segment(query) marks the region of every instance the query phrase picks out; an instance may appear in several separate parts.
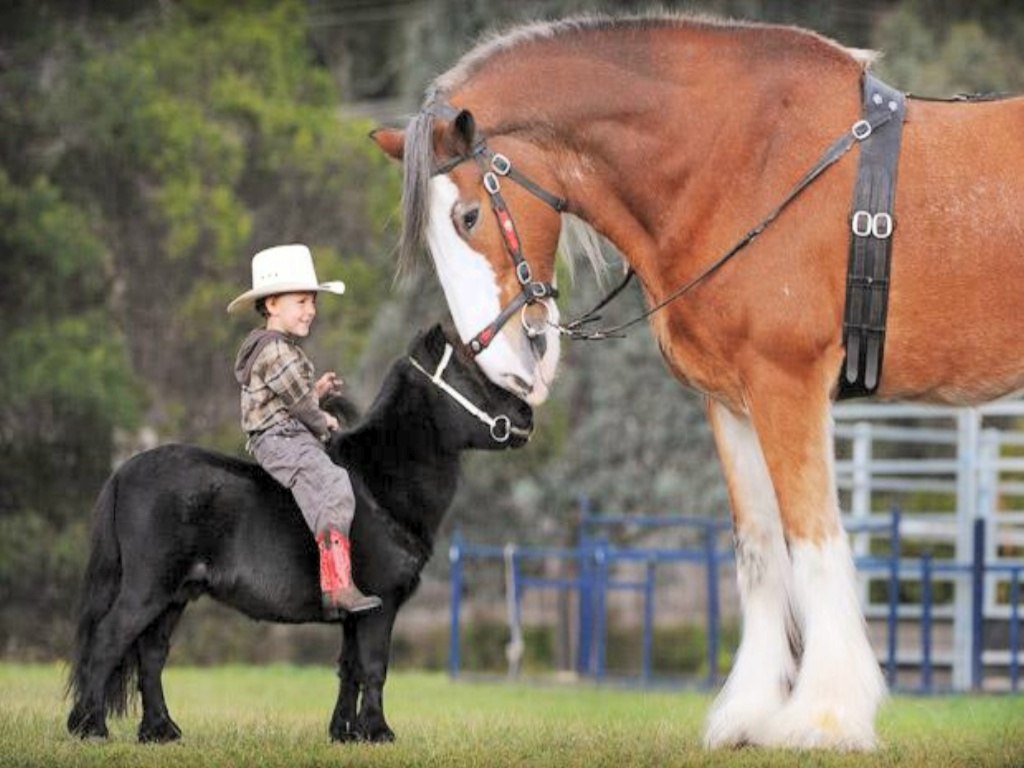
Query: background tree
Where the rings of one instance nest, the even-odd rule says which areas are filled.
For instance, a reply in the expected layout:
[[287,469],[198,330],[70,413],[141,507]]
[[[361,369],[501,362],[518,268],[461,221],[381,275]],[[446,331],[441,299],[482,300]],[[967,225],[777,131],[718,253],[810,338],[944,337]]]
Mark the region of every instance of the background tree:
[[[399,171],[365,137],[378,120],[400,122],[418,107],[424,86],[489,30],[576,13],[645,10],[648,2],[582,0],[243,0],[228,4],[208,0],[93,0],[8,3],[0,11],[0,524],[0,654],[55,656],[67,649],[71,608],[88,546],[88,511],[111,465],[144,445],[181,439],[232,452],[243,451],[231,366],[237,345],[252,320],[231,320],[223,306],[249,283],[249,257],[264,246],[297,240],[311,245],[322,277],[342,276],[350,288],[343,298],[323,302],[310,351],[321,367],[340,370],[357,402],[369,404],[391,359],[402,353],[414,332],[445,316],[445,302],[428,266],[410,283],[392,284],[400,189]],[[576,498],[583,492],[607,512],[726,514],[725,495],[699,396],[679,386],[667,372],[646,326],[622,341],[566,345],[563,377],[548,404],[537,412],[538,433],[528,449],[499,456],[471,455],[448,523],[478,541],[568,542],[576,535]],[[998,1],[871,0],[825,4],[803,0],[705,0],[663,6],[808,26],[850,45],[883,49],[877,72],[894,85],[924,94],[1024,90],[1024,10]],[[235,618],[203,622],[203,610],[190,612],[178,638],[186,657],[198,660],[327,657],[313,635],[254,627]],[[562,311],[569,316],[594,303],[603,286],[583,269],[573,282],[562,272]],[[613,321],[639,311],[641,298],[633,291],[606,315]],[[438,556],[427,571],[428,580],[444,577],[447,563]]]

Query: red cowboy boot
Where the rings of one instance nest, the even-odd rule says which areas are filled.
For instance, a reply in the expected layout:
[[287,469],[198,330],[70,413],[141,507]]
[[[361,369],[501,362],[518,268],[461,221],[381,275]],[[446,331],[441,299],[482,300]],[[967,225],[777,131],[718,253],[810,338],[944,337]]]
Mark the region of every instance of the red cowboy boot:
[[322,532],[317,538],[320,555],[320,576],[324,614],[328,620],[336,620],[343,617],[346,613],[361,613],[379,608],[382,604],[379,597],[364,595],[354,584],[351,573],[350,539],[334,529],[329,529]]

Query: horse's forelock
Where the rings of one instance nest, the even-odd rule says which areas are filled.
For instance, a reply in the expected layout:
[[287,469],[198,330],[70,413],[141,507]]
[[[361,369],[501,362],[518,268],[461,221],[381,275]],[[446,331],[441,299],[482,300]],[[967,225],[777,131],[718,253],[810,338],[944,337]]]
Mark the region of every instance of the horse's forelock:
[[402,196],[403,228],[399,254],[399,274],[408,274],[413,269],[425,245],[425,234],[428,221],[430,184],[434,167],[433,137],[435,117],[425,108],[411,119],[405,133],[403,165],[403,192]]

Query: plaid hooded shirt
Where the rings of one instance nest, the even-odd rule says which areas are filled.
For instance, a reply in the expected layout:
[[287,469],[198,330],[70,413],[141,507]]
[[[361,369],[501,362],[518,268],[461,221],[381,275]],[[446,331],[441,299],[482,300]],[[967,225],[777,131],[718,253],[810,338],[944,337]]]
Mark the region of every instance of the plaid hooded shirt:
[[294,339],[286,334],[265,329],[253,330],[241,345],[235,365],[235,376],[241,387],[241,428],[251,437],[264,431],[290,418],[297,419],[319,439],[327,439],[329,432],[324,412],[320,410],[315,390],[315,370],[312,363]]

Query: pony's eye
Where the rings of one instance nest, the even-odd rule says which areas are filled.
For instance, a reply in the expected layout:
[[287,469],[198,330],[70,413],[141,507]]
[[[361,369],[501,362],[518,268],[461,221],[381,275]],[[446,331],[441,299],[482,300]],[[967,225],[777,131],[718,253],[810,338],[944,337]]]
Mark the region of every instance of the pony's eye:
[[480,210],[478,205],[467,206],[457,205],[453,212],[453,216],[457,227],[463,234],[470,234],[477,224],[479,220]]

